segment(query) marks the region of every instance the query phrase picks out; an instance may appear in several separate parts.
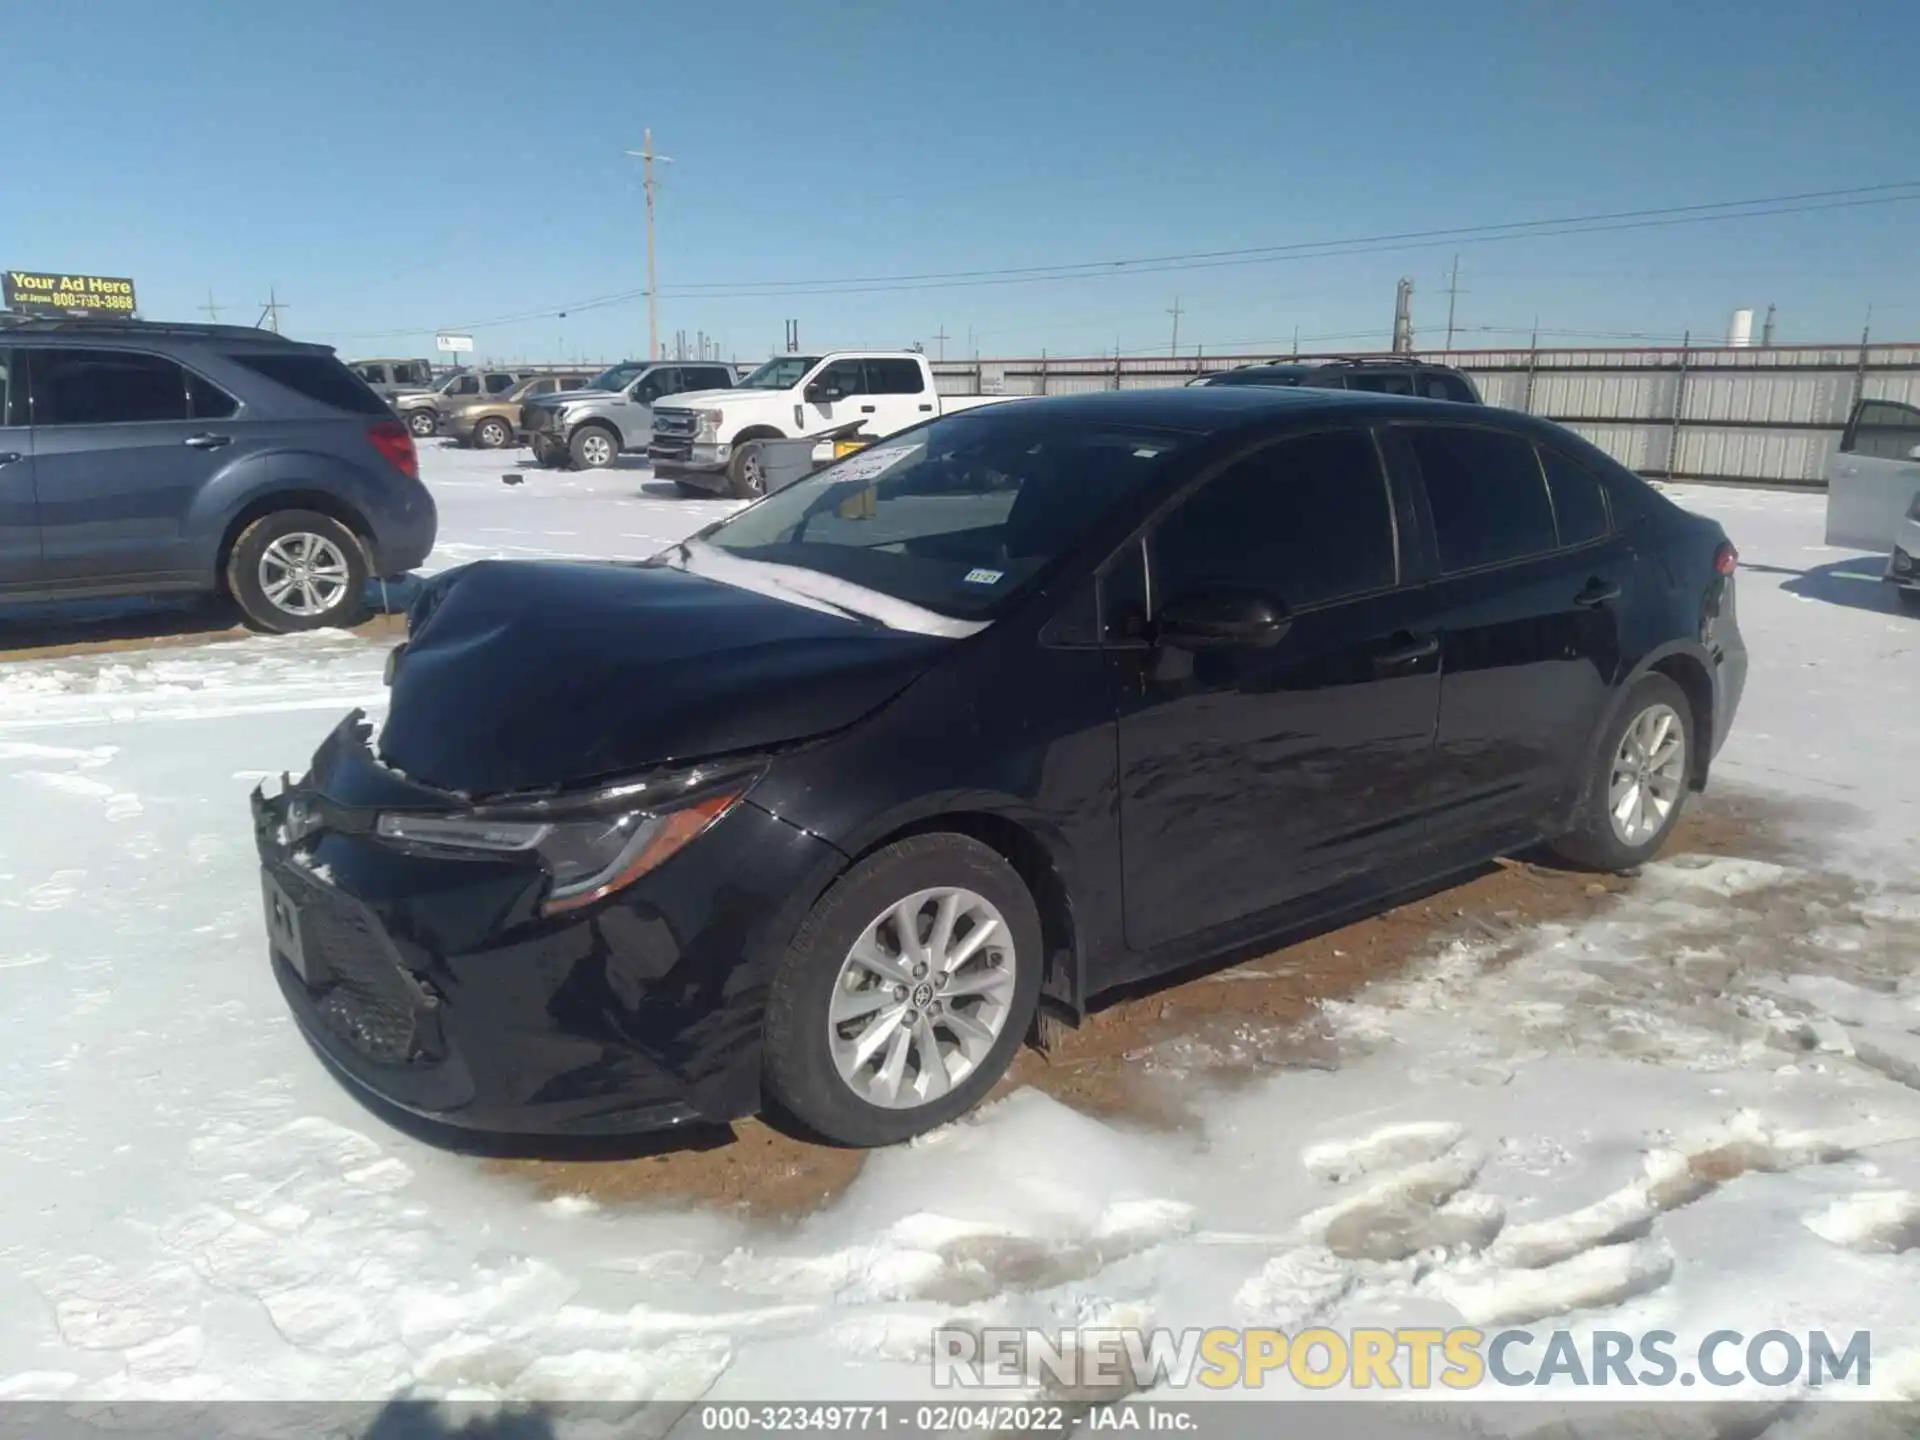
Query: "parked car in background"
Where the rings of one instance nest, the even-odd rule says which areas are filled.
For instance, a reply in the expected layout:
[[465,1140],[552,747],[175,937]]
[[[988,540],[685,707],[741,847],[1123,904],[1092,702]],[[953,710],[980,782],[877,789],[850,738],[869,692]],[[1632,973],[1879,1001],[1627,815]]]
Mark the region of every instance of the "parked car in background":
[[659,362],[625,362],[608,369],[579,391],[538,398],[523,406],[523,422],[536,463],[546,466],[571,465],[584,470],[612,465],[622,451],[646,450],[652,437],[654,406],[664,398],[690,392],[711,392],[733,386],[732,367],[720,362],[663,361]]
[[0,597],[14,601],[200,591],[227,593],[257,628],[287,632],[349,622],[361,615],[367,578],[400,576],[432,551],[437,521],[434,503],[419,479],[414,439],[379,397],[327,349],[254,328],[117,321],[36,321],[0,328]]
[[472,445],[482,449],[500,449],[511,445],[524,428],[523,405],[531,399],[579,390],[589,384],[592,376],[582,375],[540,375],[522,380],[512,389],[497,397],[477,397],[449,407],[440,421],[437,431],[464,445]]
[[377,358],[351,361],[348,367],[382,398],[390,400],[402,394],[430,390],[435,385],[435,368],[429,360],[415,358],[397,359]]
[[1874,398],[1857,401],[1838,447],[1827,466],[1826,544],[1889,556],[1883,579],[1895,586],[1896,596],[1902,607],[1920,611],[1920,407],[1898,401]]
[[1746,675],[1729,539],[1566,430],[1514,412],[1309,389],[1181,387],[1006,402],[923,423],[774,493],[642,565],[483,561],[432,577],[415,603],[378,740],[355,711],[288,792],[252,801],[267,886],[271,967],[302,1028],[352,1081],[400,1106],[479,1131],[584,1133],[735,1119],[767,1103],[845,1145],[896,1143],[963,1114],[999,1080],[1042,1004],[1072,1020],[1097,996],[1350,914],[1543,839],[1582,864],[1624,871],[1658,854],[1731,727]]
[[390,404],[416,437],[425,438],[435,434],[445,417],[456,407],[477,400],[502,397],[522,382],[529,372],[503,369],[458,369],[430,389],[400,393],[391,398]]
[[1201,386],[1252,385],[1352,390],[1436,399],[1471,404],[1483,403],[1470,377],[1453,367],[1406,357],[1362,357],[1349,359],[1274,362],[1244,366],[1210,375],[1190,383]]
[[[859,351],[806,356],[787,354],[770,359],[730,391],[682,395],[656,408],[649,454],[657,476],[673,480],[688,493],[727,493],[750,499],[766,493],[766,477],[760,452],[748,441],[804,438],[859,422],[865,435],[878,439],[935,417],[998,403],[1013,396],[941,396],[925,355],[912,351],[870,352]],[[816,458],[831,459],[830,445],[823,441]]]

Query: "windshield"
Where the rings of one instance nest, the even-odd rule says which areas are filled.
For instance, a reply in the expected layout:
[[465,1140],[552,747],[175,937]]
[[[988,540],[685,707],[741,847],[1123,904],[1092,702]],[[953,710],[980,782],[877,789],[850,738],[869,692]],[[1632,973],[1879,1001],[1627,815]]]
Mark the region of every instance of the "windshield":
[[611,367],[594,378],[585,388],[611,392],[623,390],[649,368],[644,363],[629,363]]
[[819,363],[819,357],[784,355],[770,360],[751,373],[738,387],[745,389],[787,389],[797,384],[806,373]]
[[773,494],[704,534],[704,543],[737,559],[810,571],[952,618],[983,621],[1000,612],[1015,593],[1068,553],[1104,514],[1135,493],[1189,437],[1185,434],[1036,413],[1016,402],[941,419],[857,453]]

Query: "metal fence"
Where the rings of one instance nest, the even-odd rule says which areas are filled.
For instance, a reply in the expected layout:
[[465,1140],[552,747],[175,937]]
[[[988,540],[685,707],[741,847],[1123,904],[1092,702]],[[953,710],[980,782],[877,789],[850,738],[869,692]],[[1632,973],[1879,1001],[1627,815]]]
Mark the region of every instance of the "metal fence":
[[[1424,351],[1419,358],[1447,363],[1470,373],[1488,402],[1563,423],[1640,473],[1652,478],[1820,489],[1852,408],[1861,398],[1882,398],[1920,405],[1920,344],[1624,349],[1531,349]],[[1183,385],[1200,376],[1272,356],[1040,358],[933,362],[941,393],[1039,395]],[[1339,358],[1302,354],[1300,360]]]

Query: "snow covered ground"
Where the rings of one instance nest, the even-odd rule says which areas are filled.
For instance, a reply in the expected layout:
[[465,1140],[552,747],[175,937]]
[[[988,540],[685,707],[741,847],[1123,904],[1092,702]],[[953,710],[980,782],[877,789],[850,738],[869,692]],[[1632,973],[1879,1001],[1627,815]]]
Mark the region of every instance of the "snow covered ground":
[[[386,1129],[325,1074],[298,1039],[268,973],[245,796],[258,777],[296,770],[344,708],[379,704],[381,647],[348,635],[263,639],[0,665],[0,1366],[0,1399],[259,1398],[736,1399],[927,1396],[933,1324],[1354,1326],[1440,1324],[1676,1332],[1680,1352],[1710,1330],[1873,1331],[1873,1395],[1920,1399],[1920,1116],[1920,769],[1910,737],[1920,706],[1920,621],[1893,613],[1866,563],[1823,549],[1817,497],[1704,489],[1678,497],[1725,522],[1742,551],[1741,608],[1753,679],[1718,777],[1777,801],[1789,861],[1670,856],[1590,924],[1539,930],[1516,959],[1453,944],[1416,973],[1329,1008],[1339,1068],[1275,1073],[1208,1098],[1197,1128],[1150,1131],[1090,1117],[1026,1090],[918,1144],[873,1156],[846,1193],[796,1223],[535,1198],[515,1180]],[[427,448],[426,470],[444,509],[439,565],[487,556],[648,554],[729,507],[669,497],[642,469],[499,482],[511,461]]]

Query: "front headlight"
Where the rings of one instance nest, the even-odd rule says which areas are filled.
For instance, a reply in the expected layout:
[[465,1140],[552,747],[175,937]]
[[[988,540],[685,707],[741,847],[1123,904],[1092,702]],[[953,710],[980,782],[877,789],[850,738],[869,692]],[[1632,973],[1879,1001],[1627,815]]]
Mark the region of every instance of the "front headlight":
[[695,412],[697,423],[697,434],[704,437],[711,437],[717,434],[718,430],[724,419],[724,412],[717,409],[706,409]]
[[429,850],[490,855],[532,854],[550,876],[540,913],[550,915],[588,906],[634,883],[666,861],[719,820],[741,799],[757,775],[747,771],[713,778],[696,772],[668,780],[621,786],[568,802],[546,802],[450,815],[389,812],[378,816],[375,832],[388,840]]

